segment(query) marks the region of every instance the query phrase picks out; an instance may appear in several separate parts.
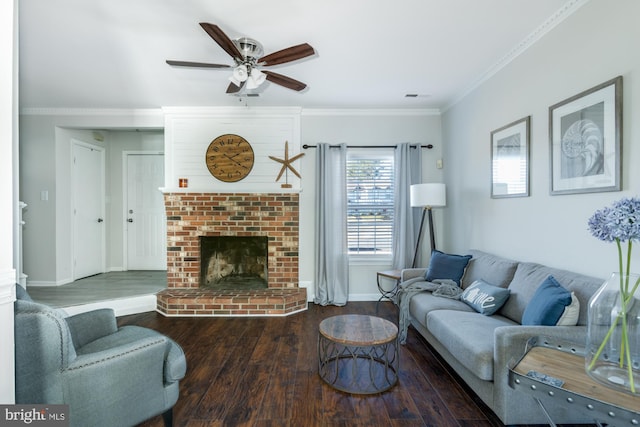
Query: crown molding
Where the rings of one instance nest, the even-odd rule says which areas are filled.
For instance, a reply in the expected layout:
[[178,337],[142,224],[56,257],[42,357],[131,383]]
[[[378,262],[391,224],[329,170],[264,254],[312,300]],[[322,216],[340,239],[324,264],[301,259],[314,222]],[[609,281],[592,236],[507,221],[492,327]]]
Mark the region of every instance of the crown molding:
[[442,110],[445,112],[461,101],[472,92],[488,80],[513,61],[532,46],[539,40],[557,26],[579,9],[590,1],[588,0],[569,0],[559,9],[518,44],[509,52],[500,59],[468,87],[456,96],[453,101],[445,106]]
[[32,115],[55,116],[135,116],[139,117],[160,116],[164,115],[162,109],[110,109],[88,108],[27,108],[29,107],[20,109],[20,115]]
[[226,106],[222,107],[211,106],[207,107],[181,106],[168,106],[162,107],[162,111],[165,115],[176,116],[184,115],[193,116],[203,115],[204,116],[258,116],[262,117],[269,116],[298,116],[301,112],[301,107],[230,107]]
[[441,114],[440,109],[404,109],[400,108],[396,109],[350,109],[346,108],[328,109],[320,109],[306,108],[302,110],[302,116],[437,116]]

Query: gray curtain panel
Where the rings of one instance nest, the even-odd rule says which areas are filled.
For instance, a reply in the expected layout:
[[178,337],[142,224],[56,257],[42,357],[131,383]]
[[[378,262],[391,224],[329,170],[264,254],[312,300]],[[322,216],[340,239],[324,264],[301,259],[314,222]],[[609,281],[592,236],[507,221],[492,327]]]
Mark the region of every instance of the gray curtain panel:
[[402,143],[397,145],[395,152],[395,172],[394,217],[393,254],[392,265],[393,269],[403,269],[411,266],[413,260],[421,212],[421,208],[412,208],[410,204],[410,185],[421,183],[422,161],[421,149],[419,144]]
[[337,148],[330,148],[329,144],[319,143],[316,149],[316,191],[315,198],[316,216],[315,229],[316,249],[315,272],[315,296],[314,303],[322,305],[332,305],[341,306],[347,304],[349,289],[349,271],[347,237],[346,190],[346,166],[347,148],[346,144],[342,144]]

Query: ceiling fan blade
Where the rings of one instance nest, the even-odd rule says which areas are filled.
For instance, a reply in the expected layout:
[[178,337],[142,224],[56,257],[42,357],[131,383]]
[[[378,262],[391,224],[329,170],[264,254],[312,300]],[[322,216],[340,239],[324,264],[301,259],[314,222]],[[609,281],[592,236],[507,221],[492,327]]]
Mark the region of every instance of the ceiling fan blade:
[[242,59],[242,55],[231,39],[216,25],[208,23],[200,23],[201,27],[207,32],[214,41],[233,58]]
[[307,86],[306,84],[281,74],[275,73],[270,71],[262,70],[262,71],[266,76],[266,80],[271,82],[285,87],[296,91],[300,91],[306,88]]
[[230,68],[230,65],[220,64],[215,64],[198,62],[184,61],[170,60],[166,60],[166,63],[173,66],[195,67],[204,68]]
[[315,52],[312,46],[306,43],[294,46],[270,54],[263,57],[258,60],[258,63],[267,66],[277,65],[297,60],[314,54]]
[[230,83],[226,91],[227,94],[231,94],[239,92],[242,88],[244,86],[245,82],[241,82],[241,84],[240,86],[236,86],[233,82],[231,83]]

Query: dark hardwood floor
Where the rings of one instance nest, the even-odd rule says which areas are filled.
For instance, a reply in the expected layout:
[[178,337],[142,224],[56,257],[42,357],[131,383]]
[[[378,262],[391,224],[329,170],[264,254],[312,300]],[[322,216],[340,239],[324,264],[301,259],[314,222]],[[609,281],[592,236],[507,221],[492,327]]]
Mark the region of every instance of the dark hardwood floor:
[[[400,364],[399,383],[387,392],[375,395],[352,395],[334,390],[319,378],[317,368],[317,334],[319,321],[327,317],[340,314],[366,314],[377,315],[397,323],[397,309],[391,302],[353,302],[344,307],[310,305],[308,311],[286,317],[252,318],[189,318],[181,317],[167,318],[154,312],[122,317],[118,320],[119,325],[132,324],[153,328],[171,337],[183,347],[187,358],[187,375],[180,384],[180,397],[174,408],[174,425],[190,427],[219,426],[291,427],[334,426],[398,427],[431,426],[499,426],[503,425],[483,403],[458,379],[415,330],[410,328],[407,344],[400,347]],[[162,416],[143,423],[145,427],[162,426]]]

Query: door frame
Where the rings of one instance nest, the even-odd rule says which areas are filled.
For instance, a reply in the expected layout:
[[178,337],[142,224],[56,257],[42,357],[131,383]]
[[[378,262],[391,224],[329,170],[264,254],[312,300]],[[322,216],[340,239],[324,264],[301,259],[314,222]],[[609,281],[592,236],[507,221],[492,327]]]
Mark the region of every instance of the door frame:
[[71,211],[71,229],[72,235],[71,244],[72,256],[71,275],[73,281],[77,280],[76,273],[76,253],[77,225],[76,221],[77,217],[75,213],[76,203],[75,185],[76,173],[76,168],[74,160],[75,147],[78,146],[97,151],[101,154],[100,194],[101,216],[105,221],[101,232],[102,256],[100,261],[102,273],[106,272],[106,229],[107,225],[106,216],[106,151],[105,147],[89,143],[73,138],[72,137],[70,155],[71,159],[71,189],[70,193]]
[[165,155],[164,151],[152,151],[130,150],[124,150],[122,153],[122,217],[123,224],[122,229],[122,251],[123,259],[122,261],[123,271],[128,271],[128,228],[126,223],[128,214],[127,210],[128,196],[128,160],[130,155]]

